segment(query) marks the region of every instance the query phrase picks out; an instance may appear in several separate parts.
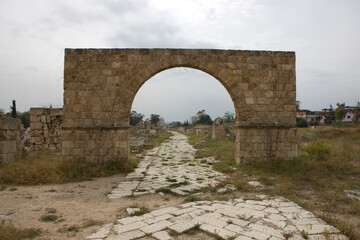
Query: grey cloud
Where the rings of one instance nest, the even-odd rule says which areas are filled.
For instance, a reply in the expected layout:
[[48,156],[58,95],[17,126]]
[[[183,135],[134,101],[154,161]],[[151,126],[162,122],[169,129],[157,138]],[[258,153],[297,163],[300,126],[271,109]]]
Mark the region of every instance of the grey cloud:
[[28,66],[24,66],[23,69],[30,71],[35,71],[35,72],[40,70],[35,66],[31,65],[26,65]]

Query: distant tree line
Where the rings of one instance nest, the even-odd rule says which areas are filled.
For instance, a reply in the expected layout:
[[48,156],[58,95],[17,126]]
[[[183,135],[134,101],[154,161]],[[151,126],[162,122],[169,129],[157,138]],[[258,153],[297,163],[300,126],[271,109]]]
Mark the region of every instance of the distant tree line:
[[[150,119],[146,119],[144,120],[145,116],[144,114],[136,112],[137,111],[131,111],[130,116],[130,125],[132,126],[136,126],[140,121],[147,121],[151,123],[152,124],[156,125],[160,122],[161,116],[157,114],[152,114],[150,115]],[[197,120],[195,124],[208,125],[212,125],[213,121],[209,115],[204,111],[206,110],[201,110],[196,114]],[[183,121],[185,122],[175,121],[174,121],[168,124],[169,128],[185,127],[190,126],[190,124],[188,120]],[[223,123],[228,123],[236,121],[235,120],[235,114],[228,111],[227,110],[222,118]]]
[[[131,126],[135,126],[141,121],[144,119],[145,115],[141,113],[137,113],[136,111],[131,111],[130,116],[130,124]],[[151,114],[150,117],[150,119],[146,119],[145,121],[149,121],[150,123],[155,125],[156,127],[161,119],[161,116],[157,114]]]

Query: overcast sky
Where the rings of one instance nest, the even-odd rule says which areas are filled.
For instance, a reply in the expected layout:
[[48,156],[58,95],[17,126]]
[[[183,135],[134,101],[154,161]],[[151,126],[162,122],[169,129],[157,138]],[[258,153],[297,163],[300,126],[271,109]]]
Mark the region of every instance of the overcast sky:
[[[63,103],[63,69],[65,48],[206,48],[252,50],[275,50],[296,51],[297,99],[301,101],[301,107],[313,110],[318,110],[338,102],[344,102],[348,105],[355,105],[360,98],[360,0],[354,0],[180,0],[91,0],[87,1],[75,0],[0,0],[0,108],[9,111],[11,100],[16,99],[18,110],[25,111],[32,107],[52,106],[61,107]],[[226,111],[234,111],[230,97],[220,83],[205,73],[189,69],[182,68],[162,72],[150,79],[139,91],[132,108],[145,114],[157,113],[165,117],[166,121],[184,120],[204,108],[213,118],[221,115]]]

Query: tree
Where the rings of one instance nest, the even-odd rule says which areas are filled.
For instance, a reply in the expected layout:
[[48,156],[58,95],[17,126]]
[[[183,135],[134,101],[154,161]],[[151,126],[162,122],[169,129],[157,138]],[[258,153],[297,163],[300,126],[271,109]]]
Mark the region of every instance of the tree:
[[345,116],[347,111],[346,111],[345,107],[345,103],[339,104],[340,103],[335,104],[337,105],[337,109],[335,111],[335,117],[336,121],[341,121],[343,120]]
[[30,113],[28,112],[22,112],[24,113],[19,113],[17,114],[17,118],[21,120],[21,122],[23,125],[25,129],[29,127],[30,127]]
[[181,125],[185,127],[189,126],[189,121],[187,120],[185,120],[183,124]]
[[297,127],[300,128],[308,127],[308,125],[305,119],[300,117],[298,117],[296,118],[297,122]]
[[158,123],[160,119],[160,115],[156,114],[151,114],[150,119],[150,123],[156,125],[154,126],[158,126]]
[[335,113],[331,104],[330,107],[327,111],[327,109],[325,109],[325,115],[324,120],[325,124],[329,125],[333,123],[335,120]]
[[17,116],[16,106],[16,102],[14,99],[12,102],[12,106],[10,106],[11,110],[11,116],[14,118],[18,117]]
[[235,121],[235,114],[228,111],[226,112],[225,112],[223,117],[222,119],[224,123],[229,123]]
[[198,120],[197,123],[198,124],[211,125],[212,124],[212,120],[210,116],[207,114],[203,114],[201,115],[200,116]]
[[140,113],[138,113],[135,111],[131,111],[130,116],[130,125],[135,126],[144,118],[144,115]]

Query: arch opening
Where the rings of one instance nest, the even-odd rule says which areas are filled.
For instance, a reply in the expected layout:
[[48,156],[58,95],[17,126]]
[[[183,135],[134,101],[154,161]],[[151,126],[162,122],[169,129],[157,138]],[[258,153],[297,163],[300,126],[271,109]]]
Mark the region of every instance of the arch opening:
[[163,70],[157,73],[145,81],[138,90],[132,102],[131,111],[138,111],[148,116],[152,113],[156,113],[162,115],[168,122],[177,121],[184,121],[189,119],[189,117],[195,114],[200,110],[205,109],[212,119],[223,116],[225,112],[230,112],[235,113],[234,103],[229,93],[220,81],[209,74],[197,69],[186,67],[175,67],[169,69]]

